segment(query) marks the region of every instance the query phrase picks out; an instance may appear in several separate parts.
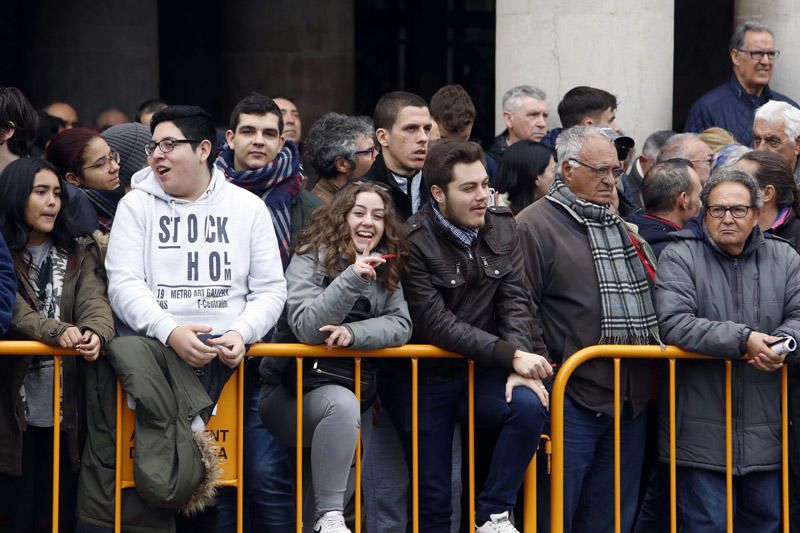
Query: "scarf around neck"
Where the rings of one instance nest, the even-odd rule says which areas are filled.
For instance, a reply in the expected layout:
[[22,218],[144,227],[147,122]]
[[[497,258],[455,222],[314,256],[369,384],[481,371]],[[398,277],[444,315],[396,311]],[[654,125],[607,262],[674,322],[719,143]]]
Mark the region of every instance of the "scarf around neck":
[[295,203],[303,183],[303,171],[298,150],[293,142],[287,141],[276,157],[265,167],[250,170],[236,171],[233,164],[234,150],[225,145],[214,164],[224,173],[227,180],[259,196],[270,210],[284,268],[288,267],[291,236],[291,208]]
[[578,198],[559,178],[555,178],[547,196],[548,200],[563,206],[586,228],[598,281],[601,299],[601,336],[598,344],[649,344],[653,342],[664,345],[660,339],[657,320],[654,310],[645,270],[638,253],[631,241],[623,221],[607,208]]

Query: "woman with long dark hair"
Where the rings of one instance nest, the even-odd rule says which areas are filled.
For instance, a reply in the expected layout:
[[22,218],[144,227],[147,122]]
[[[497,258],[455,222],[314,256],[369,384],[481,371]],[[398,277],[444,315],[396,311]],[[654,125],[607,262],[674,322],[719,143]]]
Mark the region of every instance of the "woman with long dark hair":
[[507,202],[514,215],[546,194],[552,182],[555,165],[554,155],[551,149],[540,143],[527,140],[522,140],[514,143],[504,153],[493,185],[499,193],[507,195]]
[[[106,284],[97,243],[89,237],[77,237],[66,215],[68,200],[64,193],[65,183],[53,165],[45,161],[23,158],[9,164],[0,175],[0,229],[13,259],[18,285],[17,296],[10,329],[5,338],[32,340],[75,350],[85,361],[94,362],[114,333],[111,311],[106,295]],[[54,413],[53,406],[54,368],[52,356],[14,356],[0,358],[0,464],[0,523],[5,531],[43,530],[50,517]],[[62,386],[61,424],[64,447],[61,488],[63,498],[60,508],[66,518],[74,511],[76,477],[74,473],[80,454],[79,437],[83,422],[83,364],[75,357],[63,357],[61,370]],[[74,522],[70,517],[61,522],[64,530],[69,530]]]
[[[318,208],[309,225],[299,236],[299,246],[285,274],[287,281],[286,319],[296,340],[308,344],[326,343],[328,347],[347,347],[366,350],[405,344],[411,337],[411,320],[400,283],[403,248],[398,221],[388,192],[372,182],[351,184],[339,191],[328,205]],[[306,486],[306,495],[313,488],[314,506],[303,506],[313,512],[304,522],[315,525],[314,532],[333,533],[348,532],[342,516],[346,488],[358,436],[361,409],[354,393],[354,364],[352,359],[321,358],[306,361],[304,366],[303,423],[304,447],[310,447],[311,487]],[[261,364],[262,387],[259,402],[259,413],[267,429],[290,446],[294,446],[296,401],[294,366],[287,358],[267,358]],[[361,407],[368,407],[377,392],[377,370],[369,359],[362,362]],[[276,341],[288,342],[284,324],[276,334]]]

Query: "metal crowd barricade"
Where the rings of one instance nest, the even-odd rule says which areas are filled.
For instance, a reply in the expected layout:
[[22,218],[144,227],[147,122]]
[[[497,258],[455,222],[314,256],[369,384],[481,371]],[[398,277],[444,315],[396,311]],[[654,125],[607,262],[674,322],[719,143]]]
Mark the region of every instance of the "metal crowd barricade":
[[[725,439],[726,459],[727,531],[733,533],[733,492],[731,368],[732,360],[716,358],[688,352],[669,345],[664,351],[658,346],[598,345],[580,350],[567,359],[560,368],[556,376],[551,395],[551,434],[553,447],[551,487],[551,533],[562,533],[564,514],[564,402],[566,387],[570,377],[581,364],[596,358],[613,359],[614,373],[614,487],[615,532],[620,533],[621,502],[620,447],[621,416],[620,383],[620,367],[622,359],[667,359],[669,366],[669,385],[670,521],[672,533],[677,532],[676,505],[676,479],[675,366],[678,359],[703,359],[725,364],[725,412],[726,422]],[[789,533],[788,440],[788,421],[787,366],[781,370],[782,390],[781,410],[782,414],[782,521],[784,533]]]
[[[418,396],[419,384],[419,360],[434,358],[462,358],[457,354],[447,352],[430,345],[412,345],[369,351],[340,348],[329,350],[324,346],[310,346],[299,344],[278,344],[265,343],[251,345],[249,356],[295,357],[297,369],[297,390],[302,394],[302,377],[303,359],[307,357],[352,357],[355,361],[356,381],[360,380],[361,358],[410,358],[412,374],[412,508],[413,532],[419,533],[419,437],[418,430],[419,408]],[[41,356],[52,355],[54,359],[54,384],[53,483],[52,532],[59,532],[59,518],[61,375],[61,356],[82,357],[73,350],[51,346],[35,341],[0,341],[0,356]],[[237,530],[242,531],[242,463],[243,459],[242,436],[244,407],[243,402],[243,385],[244,373],[242,367],[229,382],[222,394],[228,397],[234,396],[236,405],[236,453],[235,468],[229,462],[225,469],[227,479],[223,481],[223,486],[237,486]],[[122,390],[118,385],[117,394],[117,453],[115,503],[115,531],[121,531],[121,489],[134,487],[130,461],[123,461],[122,455],[132,423],[132,417],[129,410],[125,427],[122,423],[126,400]],[[471,359],[468,363],[468,399],[469,527],[474,530],[475,503],[474,486],[475,482],[474,397],[475,372],[474,363]],[[535,532],[536,516],[536,455],[526,473],[525,494],[526,515],[524,532]],[[302,533],[302,401],[297,401],[297,489],[296,494],[297,514],[296,531]],[[356,455],[356,494],[355,533],[361,533],[361,458],[359,437]],[[215,430],[213,416],[208,429]],[[360,387],[356,387],[356,396],[360,398]],[[548,446],[547,436],[542,437]]]

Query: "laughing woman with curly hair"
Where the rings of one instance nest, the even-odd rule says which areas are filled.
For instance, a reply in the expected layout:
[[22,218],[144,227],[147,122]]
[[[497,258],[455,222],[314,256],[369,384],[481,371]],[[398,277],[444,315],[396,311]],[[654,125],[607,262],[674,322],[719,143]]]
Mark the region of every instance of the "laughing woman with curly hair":
[[[399,281],[403,249],[398,222],[388,193],[375,183],[355,183],[338,192],[329,205],[318,208],[306,230],[300,234],[300,244],[286,272],[288,291],[286,318],[292,334],[301,342],[308,344],[326,343],[329,348],[344,347],[368,350],[405,344],[411,336],[411,320]],[[361,373],[361,407],[354,392],[354,364],[352,359],[320,358],[305,361],[303,373],[303,446],[309,447],[314,506],[304,523],[314,525],[313,531],[327,533],[349,532],[343,520],[344,497],[360,426],[360,408],[370,405],[377,390],[377,369],[365,359]],[[267,429],[290,446],[294,446],[296,401],[294,366],[287,358],[267,358],[261,364],[262,387],[259,403],[259,413]],[[280,325],[275,340],[285,342],[293,340]]]

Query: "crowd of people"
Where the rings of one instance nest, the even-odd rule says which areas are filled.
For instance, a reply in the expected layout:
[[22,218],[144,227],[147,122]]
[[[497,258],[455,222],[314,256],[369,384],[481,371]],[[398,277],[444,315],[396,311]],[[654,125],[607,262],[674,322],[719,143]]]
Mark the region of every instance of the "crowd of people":
[[[461,85],[445,85],[428,101],[408,91],[383,94],[370,117],[327,113],[304,132],[297,101],[251,93],[236,104],[222,133],[202,108],[148,99],[132,121],[116,107],[99,114],[93,127],[82,127],[75,109],[61,101],[37,111],[16,87],[0,88],[0,328],[1,338],[34,340],[76,351],[62,363],[60,528],[85,533],[113,531],[117,379],[135,412],[134,489],[123,491],[123,526],[130,532],[235,530],[235,494],[220,486],[220,458],[206,427],[223,388],[240,364],[245,367],[244,489],[245,531],[295,531],[295,486],[303,483],[303,531],[345,533],[352,527],[355,452],[362,438],[364,528],[371,532],[411,531],[410,472],[414,434],[409,361],[364,359],[357,383],[353,359],[322,356],[304,361],[302,390],[297,390],[297,368],[289,358],[246,358],[249,344],[272,341],[369,350],[414,342],[434,345],[475,361],[475,532],[513,533],[521,528],[523,479],[548,424],[551,382],[561,363],[582,348],[598,344],[673,345],[720,359],[676,364],[677,526],[681,532],[722,532],[726,525],[725,360],[731,363],[734,527],[749,532],[777,532],[784,519],[800,532],[800,373],[793,364],[800,335],[800,112],[795,102],[768,87],[779,53],[771,29],[749,21],[737,27],[730,44],[733,77],[693,105],[683,133],[659,129],[638,145],[616,121],[617,97],[604,89],[581,85],[564,93],[557,106],[561,128],[548,129],[550,106],[545,92],[529,84],[510,88],[502,97],[503,130],[486,151],[469,139],[477,110]],[[50,526],[55,371],[52,356],[0,357],[0,524],[4,531],[46,531]],[[569,381],[565,401],[564,531],[614,530],[614,366],[600,358],[580,365]],[[621,364],[621,532],[669,531],[669,380],[664,368],[648,360],[624,360]],[[463,358],[419,362],[419,531],[468,531],[461,445],[467,437],[467,366]],[[791,514],[781,516],[781,376],[789,363]],[[297,401],[302,401],[304,480],[293,479]],[[541,469],[539,497],[547,500],[548,473]],[[539,505],[539,527],[550,527],[545,505]]]

